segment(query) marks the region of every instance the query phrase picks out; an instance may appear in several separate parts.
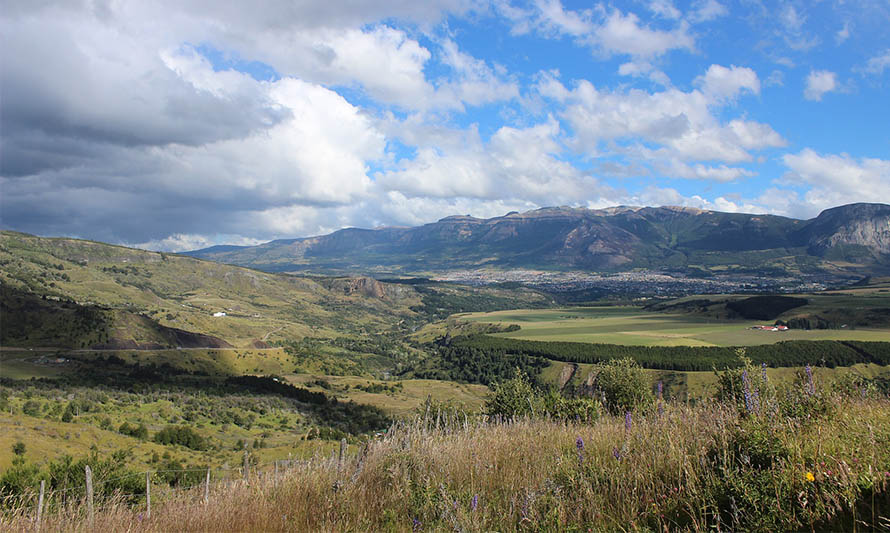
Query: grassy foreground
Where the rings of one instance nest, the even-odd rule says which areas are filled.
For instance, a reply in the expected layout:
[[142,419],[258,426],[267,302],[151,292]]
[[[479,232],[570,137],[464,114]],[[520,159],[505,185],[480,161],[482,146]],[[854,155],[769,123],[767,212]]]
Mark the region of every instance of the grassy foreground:
[[[44,530],[77,531],[764,531],[870,531],[890,528],[890,399],[864,398],[853,396],[822,396],[817,406],[805,398],[789,412],[744,409],[733,403],[669,404],[635,412],[630,417],[605,415],[588,424],[526,418],[505,423],[459,416],[418,418],[351,452],[341,466],[335,458],[306,461],[278,476],[214,486],[206,505],[200,488],[178,492],[153,504],[151,519],[146,519],[143,505],[102,504],[90,526],[83,505],[51,509],[44,517]],[[34,507],[23,507],[0,515],[0,531],[33,531]]]

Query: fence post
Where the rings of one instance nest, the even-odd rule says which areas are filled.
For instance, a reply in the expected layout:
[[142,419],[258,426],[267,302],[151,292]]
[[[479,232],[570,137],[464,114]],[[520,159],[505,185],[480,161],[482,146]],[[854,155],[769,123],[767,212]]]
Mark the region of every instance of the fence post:
[[86,490],[87,506],[90,529],[93,529],[94,524],[93,487],[92,473],[89,465],[85,465]]
[[245,481],[248,481],[249,477],[249,471],[248,446],[246,442],[244,444],[243,471],[243,476]]
[[150,481],[150,472],[146,470],[145,475],[146,499],[146,519],[150,519],[151,513],[151,501],[150,486],[151,488]]
[[41,526],[42,513],[44,503],[45,485],[45,480],[41,480],[40,487],[38,505],[36,523],[36,528],[39,533]]
[[205,482],[204,487],[204,504],[206,505],[209,501],[209,497],[210,475],[210,470],[208,467],[206,474]]
[[347,444],[346,438],[342,438],[340,442],[340,446],[338,464],[338,469],[342,468],[342,466],[346,452]]

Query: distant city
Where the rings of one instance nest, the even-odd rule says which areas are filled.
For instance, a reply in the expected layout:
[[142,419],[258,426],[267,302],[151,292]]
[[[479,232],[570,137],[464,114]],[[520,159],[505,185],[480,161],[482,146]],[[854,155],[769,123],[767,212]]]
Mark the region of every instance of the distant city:
[[609,274],[578,272],[553,272],[523,269],[501,271],[495,270],[458,270],[430,278],[436,281],[454,282],[478,286],[512,282],[556,293],[595,289],[607,291],[618,294],[661,296],[680,296],[692,294],[710,294],[752,292],[775,292],[788,293],[822,291],[846,280],[826,275],[812,275],[797,277],[784,277],[736,274],[703,278],[689,277],[679,274],[654,271],[639,271]]

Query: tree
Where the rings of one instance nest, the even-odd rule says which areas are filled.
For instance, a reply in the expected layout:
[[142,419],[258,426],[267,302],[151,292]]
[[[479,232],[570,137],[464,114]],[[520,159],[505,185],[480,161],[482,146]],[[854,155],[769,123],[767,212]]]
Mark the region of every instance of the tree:
[[25,444],[21,441],[17,441],[12,447],[12,449],[13,453],[17,456],[21,456],[25,454],[26,448]]

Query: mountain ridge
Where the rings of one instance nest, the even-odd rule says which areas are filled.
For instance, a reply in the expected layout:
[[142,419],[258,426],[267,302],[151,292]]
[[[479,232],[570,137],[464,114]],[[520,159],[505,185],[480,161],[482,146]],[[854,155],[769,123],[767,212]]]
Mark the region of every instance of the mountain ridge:
[[411,273],[470,268],[537,268],[545,270],[587,270],[615,272],[637,269],[665,269],[674,271],[761,270],[793,272],[843,272],[851,275],[886,272],[890,266],[890,204],[860,203],[829,208],[813,219],[803,220],[771,214],[730,213],[677,206],[654,207],[618,206],[600,209],[573,207],[547,207],[485,219],[458,214],[415,227],[345,228],[326,235],[270,241],[253,247],[213,247],[183,253],[190,256],[271,271],[306,271],[330,273]]

